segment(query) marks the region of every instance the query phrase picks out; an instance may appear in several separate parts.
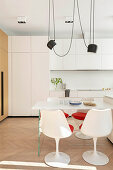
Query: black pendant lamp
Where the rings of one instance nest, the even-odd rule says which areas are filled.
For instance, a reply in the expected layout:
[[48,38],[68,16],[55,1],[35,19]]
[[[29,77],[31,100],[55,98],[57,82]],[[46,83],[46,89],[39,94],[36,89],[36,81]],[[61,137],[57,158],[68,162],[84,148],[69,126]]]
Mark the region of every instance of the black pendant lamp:
[[89,44],[88,47],[87,52],[91,52],[96,53],[97,51],[97,45],[95,44]]
[[55,13],[54,15],[55,11],[54,4],[54,0],[52,0],[52,8],[53,13],[52,14],[53,20],[54,34],[54,38],[51,40],[49,39],[50,35],[50,6],[51,6],[50,2],[51,0],[49,0],[49,18],[48,33],[48,41],[47,46],[51,51],[53,49],[54,52],[57,56],[62,57],[66,56],[70,51],[72,43],[74,28],[74,22],[75,18],[74,20],[75,14],[75,0],[73,0],[73,15],[72,13],[73,20],[71,32],[70,43],[69,47],[66,53],[62,55],[59,54],[55,51],[54,46],[58,43],[55,42],[56,38],[55,33]]
[[[87,52],[89,52],[96,53],[97,51],[97,46],[98,45],[94,44],[94,11],[95,4],[95,0],[91,0],[91,4],[90,15],[90,44],[88,46]],[[93,35],[93,40],[92,38],[93,42],[93,43],[91,43],[92,33]],[[93,16],[93,25],[92,22],[92,14]],[[93,32],[92,29],[92,25],[93,27]],[[92,10],[92,8],[93,8],[93,9]]]
[[51,51],[53,48],[56,44],[55,40],[51,40],[47,43],[47,46]]

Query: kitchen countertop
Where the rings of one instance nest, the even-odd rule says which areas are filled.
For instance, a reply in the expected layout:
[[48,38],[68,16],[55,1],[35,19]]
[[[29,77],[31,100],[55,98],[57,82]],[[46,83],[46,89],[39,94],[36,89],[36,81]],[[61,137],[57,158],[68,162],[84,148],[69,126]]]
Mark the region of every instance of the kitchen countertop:
[[106,97],[113,98],[113,94],[108,94],[106,95],[104,96]]

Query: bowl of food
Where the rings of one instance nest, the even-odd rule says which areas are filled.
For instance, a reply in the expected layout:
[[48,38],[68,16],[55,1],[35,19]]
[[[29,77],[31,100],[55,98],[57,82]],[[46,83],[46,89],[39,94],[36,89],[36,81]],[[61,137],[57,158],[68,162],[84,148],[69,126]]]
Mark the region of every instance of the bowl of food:
[[72,105],[81,105],[83,103],[80,101],[70,101],[68,102]]

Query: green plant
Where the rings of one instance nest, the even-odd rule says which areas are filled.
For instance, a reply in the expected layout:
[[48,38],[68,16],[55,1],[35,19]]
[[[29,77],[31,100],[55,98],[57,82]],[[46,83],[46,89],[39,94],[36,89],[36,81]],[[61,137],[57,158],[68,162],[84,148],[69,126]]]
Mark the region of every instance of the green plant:
[[57,89],[57,85],[60,83],[62,83],[62,79],[60,78],[51,78],[51,83],[53,83],[56,87]]

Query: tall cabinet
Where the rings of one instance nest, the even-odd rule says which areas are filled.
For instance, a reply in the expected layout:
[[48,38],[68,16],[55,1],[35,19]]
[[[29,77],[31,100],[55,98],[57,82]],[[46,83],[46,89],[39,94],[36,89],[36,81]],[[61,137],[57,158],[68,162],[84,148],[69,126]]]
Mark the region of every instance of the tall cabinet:
[[4,119],[8,116],[8,37],[1,29],[0,31],[0,121]]
[[34,116],[38,114],[38,112],[37,111],[33,111],[32,108],[36,102],[46,100],[49,95],[49,53],[47,47],[47,37],[43,36],[12,36],[10,37],[9,38],[9,115],[12,116]]

